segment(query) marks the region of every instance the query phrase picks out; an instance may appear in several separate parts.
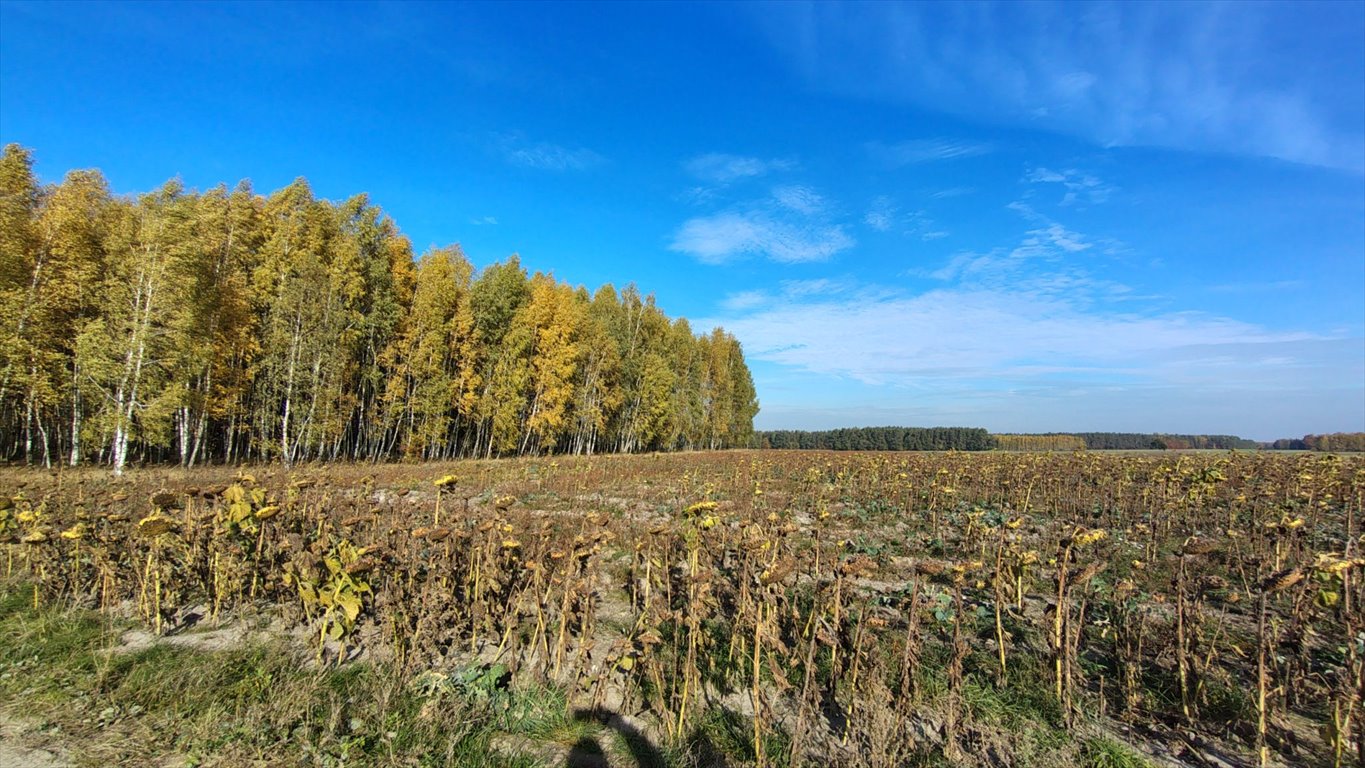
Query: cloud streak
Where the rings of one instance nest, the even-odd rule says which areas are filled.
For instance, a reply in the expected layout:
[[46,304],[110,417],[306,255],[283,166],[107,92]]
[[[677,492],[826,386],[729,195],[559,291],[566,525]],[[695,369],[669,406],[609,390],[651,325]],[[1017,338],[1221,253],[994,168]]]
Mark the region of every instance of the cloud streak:
[[[698,326],[722,325],[741,340],[764,398],[763,428],[821,428],[892,423],[980,425],[998,431],[1074,430],[1183,431],[1241,434],[1259,439],[1342,429],[1365,418],[1359,383],[1365,379],[1359,336],[1279,330],[1204,312],[1142,312],[1127,304],[1089,301],[1106,290],[1102,284],[1052,275],[1057,291],[1010,281],[992,285],[965,279],[957,285],[921,292],[843,281],[787,282],[774,292],[750,291],[726,298],[721,316],[699,320]],[[812,403],[804,393],[813,385],[824,395]]]
[[995,386],[1038,386],[1061,379],[1093,383],[1195,386],[1201,384],[1257,389],[1274,386],[1328,364],[1348,341],[1298,332],[1277,332],[1224,317],[1191,312],[1156,314],[1095,311],[1061,296],[982,288],[941,289],[915,295],[880,288],[805,296],[785,295],[781,301],[760,302],[752,297],[731,307],[732,315],[700,322],[722,324],[739,338],[752,358],[819,375],[850,378],[867,384],[918,387],[995,381]]
[[892,227],[898,214],[896,207],[888,197],[882,196],[875,199],[863,219],[864,223],[871,228],[880,232],[888,232]]
[[809,216],[821,213],[825,208],[825,199],[811,187],[800,185],[774,187],[773,196],[778,205],[801,214]]
[[841,226],[800,225],[774,219],[771,215],[763,212],[724,212],[715,215],[694,218],[685,222],[675,234],[669,248],[674,251],[689,254],[706,264],[722,264],[740,256],[757,255],[782,263],[821,262],[856,244]]
[[886,144],[879,142],[870,142],[867,146],[867,151],[872,159],[888,167],[894,168],[909,165],[963,159],[984,155],[993,151],[993,146],[986,143],[944,138],[910,140],[892,144]]
[[[740,258],[755,256],[786,264],[826,261],[835,255],[856,245],[856,241],[832,216],[829,203],[816,189],[806,185],[790,184],[773,187],[768,196],[706,215],[689,218],[675,231],[668,246],[670,250],[690,255],[703,263],[717,265]],[[696,202],[710,202],[708,198]]]
[[791,170],[797,166],[793,160],[777,159],[765,159],[721,153],[708,153],[692,157],[684,163],[684,169],[693,176],[705,182],[724,185],[745,179],[759,177],[775,172]]
[[[1152,146],[1254,155],[1353,171],[1365,171],[1365,116],[1358,111],[1364,85],[1358,8],[1347,12],[1334,4],[1189,4],[1167,3],[999,3],[969,6],[888,2],[857,5],[815,3],[766,6],[755,22],[793,67],[817,88],[846,95],[894,101],[962,117],[1067,133],[1104,146]],[[904,149],[904,163],[953,156],[951,150],[912,145]],[[1322,44],[1309,47],[1285,42],[1311,36]],[[1342,34],[1342,24],[1354,25],[1355,33]]]
[[1106,203],[1115,189],[1096,176],[1074,169],[1057,171],[1044,167],[1037,167],[1024,176],[1024,182],[1031,184],[1059,184],[1066,190],[1058,204],[1064,207],[1080,203]]
[[[1017,200],[1005,207],[1017,213],[1031,225],[1021,236],[1017,244],[980,253],[972,251],[959,252],[940,268],[927,274],[933,279],[965,285],[1051,296],[1070,295],[1073,300],[1089,302],[1097,297],[1116,299],[1129,294],[1129,288],[1120,283],[1094,278],[1084,264],[1078,265],[1076,257],[1087,254],[1095,245],[1091,238],[1039,213],[1026,203]],[[1115,241],[1107,241],[1106,254],[1122,244]]]
[[580,147],[567,147],[547,142],[530,142],[520,135],[515,133],[497,136],[497,145],[503,157],[509,164],[523,168],[559,172],[588,170],[605,162],[605,158],[592,150]]
[[939,227],[926,211],[918,210],[903,212],[889,196],[879,196],[873,200],[862,219],[862,223],[873,230],[886,233],[897,229],[902,236],[917,237],[924,242],[930,242],[950,236],[950,232]]

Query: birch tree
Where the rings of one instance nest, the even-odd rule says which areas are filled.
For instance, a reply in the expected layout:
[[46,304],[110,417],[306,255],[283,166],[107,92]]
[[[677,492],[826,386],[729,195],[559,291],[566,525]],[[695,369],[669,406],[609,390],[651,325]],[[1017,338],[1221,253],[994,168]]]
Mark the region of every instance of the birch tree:
[[108,234],[114,207],[106,182],[98,171],[73,171],[44,197],[38,221],[38,250],[33,261],[28,293],[18,335],[25,348],[22,369],[25,405],[23,409],[24,455],[31,461],[35,431],[41,442],[44,464],[51,464],[51,447],[61,439],[57,432],[65,426],[70,465],[79,465],[84,457],[84,416],[90,407],[86,397],[87,381],[76,354],[77,341],[88,324],[98,319]]
[[108,457],[116,475],[122,474],[128,461],[130,443],[140,438],[153,445],[164,443],[163,423],[153,423],[167,378],[167,363],[174,349],[167,324],[171,311],[182,299],[176,295],[183,287],[175,268],[175,252],[191,243],[192,215],[179,182],[170,182],[157,192],[142,197],[136,205],[119,202],[109,236],[109,258],[100,291],[100,311],[97,320],[86,325],[79,334],[76,361],[83,377],[101,397],[91,424],[108,442]]
[[516,255],[477,271],[457,246],[434,250],[415,263],[411,243],[365,194],[336,203],[316,198],[303,178],[264,198],[245,184],[198,193],[173,180],[149,195],[114,197],[98,171],[72,171],[59,185],[40,186],[29,151],[12,144],[0,154],[0,454],[29,461],[108,462],[117,474],[136,461],[173,461],[188,466],[207,461],[422,458],[566,451],[584,453],[738,445],[747,442],[758,401],[737,340],[719,329],[699,338],[686,320],[670,318],[635,287],[574,288],[543,272],[529,278]]

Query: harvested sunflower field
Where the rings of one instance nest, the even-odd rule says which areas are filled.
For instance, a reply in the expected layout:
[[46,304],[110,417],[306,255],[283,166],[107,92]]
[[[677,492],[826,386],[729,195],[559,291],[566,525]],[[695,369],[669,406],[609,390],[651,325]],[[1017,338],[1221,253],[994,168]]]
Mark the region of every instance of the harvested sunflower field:
[[63,764],[310,765],[1140,766],[1360,765],[1365,758],[1365,593],[1361,527],[1365,457],[1251,453],[858,453],[735,451],[659,455],[498,460],[419,465],[337,465],[138,470],[114,480],[105,472],[6,469],[0,476],[0,537],[4,560],[0,668],[5,734]]

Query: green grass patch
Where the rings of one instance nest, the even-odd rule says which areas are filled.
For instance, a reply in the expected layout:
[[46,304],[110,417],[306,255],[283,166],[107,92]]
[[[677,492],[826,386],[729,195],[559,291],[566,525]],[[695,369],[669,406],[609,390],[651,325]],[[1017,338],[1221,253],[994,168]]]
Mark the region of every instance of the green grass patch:
[[562,743],[582,738],[589,726],[568,721],[563,693],[545,688],[507,688],[476,698],[460,688],[424,689],[387,668],[358,663],[324,671],[308,667],[303,654],[280,643],[213,651],[159,644],[139,651],[116,651],[120,629],[90,612],[57,605],[33,606],[31,589],[24,585],[0,584],[0,697],[9,703],[8,714],[53,726],[73,742],[72,756],[80,765],[149,764],[176,755],[191,765],[260,764],[467,766],[536,766],[533,758],[503,754],[492,747],[498,733],[509,732]]
[[1105,737],[1093,737],[1083,741],[1081,748],[1083,768],[1149,768],[1150,763],[1126,746],[1112,739]]

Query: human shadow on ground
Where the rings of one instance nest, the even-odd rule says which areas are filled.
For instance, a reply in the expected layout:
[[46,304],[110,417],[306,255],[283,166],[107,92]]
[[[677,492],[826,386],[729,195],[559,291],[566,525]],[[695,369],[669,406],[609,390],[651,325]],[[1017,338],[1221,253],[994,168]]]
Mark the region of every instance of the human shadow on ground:
[[[618,713],[609,709],[576,709],[571,718],[576,722],[592,722],[617,733],[629,751],[635,768],[667,768],[667,763],[662,753],[647,736]],[[682,747],[688,755],[688,764],[701,768],[729,768],[729,763],[724,755],[711,741],[703,730],[699,728],[686,738]],[[565,760],[565,768],[629,768],[626,766],[613,766],[601,744],[595,736],[583,736],[574,746]]]
[[[637,768],[666,768],[666,763],[660,751],[641,731],[615,712],[602,709],[576,709],[573,714],[574,722],[594,722],[619,734],[626,745]],[[594,737],[585,736],[575,744],[566,761],[566,768],[609,768],[609,762],[603,749]]]

